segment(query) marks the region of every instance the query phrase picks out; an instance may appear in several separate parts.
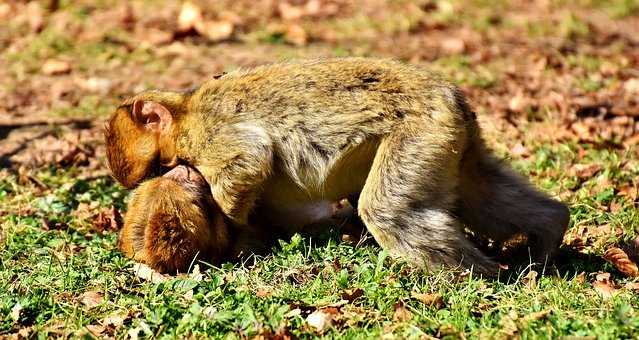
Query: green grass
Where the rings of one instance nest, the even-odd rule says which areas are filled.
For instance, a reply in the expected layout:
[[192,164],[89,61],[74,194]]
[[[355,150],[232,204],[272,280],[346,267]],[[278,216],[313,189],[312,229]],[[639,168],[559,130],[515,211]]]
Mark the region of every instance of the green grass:
[[[483,99],[498,95],[498,103],[507,103],[519,89],[536,100],[545,95],[528,76],[564,96],[569,105],[573,90],[609,99],[620,83],[627,80],[636,64],[625,53],[632,48],[623,40],[587,49],[578,44],[604,31],[593,29],[589,15],[573,9],[601,11],[621,22],[637,14],[637,0],[552,1],[538,14],[510,1],[401,1],[379,5],[381,9],[371,17],[361,12],[300,20],[312,40],[309,46],[297,47],[285,43],[284,34],[266,24],[280,21],[270,13],[235,13],[249,18],[238,27],[237,40],[218,45],[187,37],[167,45],[146,46],[132,30],[95,24],[93,16],[114,8],[111,1],[61,1],[61,11],[91,35],[72,36],[54,24],[34,33],[18,20],[0,24],[0,49],[19,39],[18,45],[0,51],[0,94],[21,97],[7,112],[18,115],[36,109],[47,116],[106,117],[121,96],[146,87],[175,88],[175,80],[205,79],[210,73],[273,60],[322,55],[368,55],[399,56],[441,72],[460,85],[477,91],[469,99],[478,113],[494,124],[513,117],[517,136],[487,129],[489,141],[504,159],[541,189],[570,205],[571,225],[555,266],[509,269],[494,281],[447,271],[424,273],[386,255],[369,236],[359,244],[342,242],[339,230],[330,230],[316,238],[298,235],[280,242],[267,257],[250,257],[242,263],[227,263],[218,268],[199,262],[190,273],[154,283],[139,276],[136,265],[117,250],[117,232],[96,227],[94,215],[114,206],[124,212],[128,193],[108,177],[85,177],[88,168],[64,168],[54,165],[27,170],[32,180],[19,175],[20,171],[0,170],[0,338],[17,334],[33,338],[64,337],[243,338],[280,336],[342,338],[491,338],[553,339],[565,336],[606,339],[639,338],[639,302],[638,279],[626,278],[601,257],[608,248],[629,243],[639,235],[639,210],[636,202],[623,191],[639,184],[639,154],[636,149],[609,147],[606,139],[583,145],[575,140],[538,138],[533,129],[553,120],[558,122],[541,133],[550,137],[568,125],[554,107],[529,107],[514,113],[494,112],[494,102]],[[489,38],[480,44],[471,36],[464,37],[468,50],[453,54],[420,54],[438,46],[429,40],[452,36],[460,26]],[[46,77],[39,73],[46,59],[70,60],[72,68],[69,74]],[[147,0],[133,3],[141,22],[148,13],[151,24],[167,19]],[[105,94],[87,91],[80,85],[92,76],[110,80],[113,87]],[[334,316],[333,325],[320,333],[307,322],[309,315],[321,312]],[[593,284],[600,273],[610,273],[614,294],[603,298]],[[49,103],[49,90],[66,81],[75,84],[68,97]],[[531,63],[518,49],[530,41]],[[522,78],[541,57],[542,69]],[[528,151],[523,156],[511,151],[516,142]],[[422,303],[416,294],[429,294],[435,303]],[[546,51],[549,36],[563,43]],[[589,176],[579,175],[578,168],[597,168]],[[237,1],[220,1],[219,8]],[[102,160],[97,142],[95,158]],[[499,44],[504,36],[508,37],[508,44]],[[326,31],[332,39],[321,40]],[[476,52],[488,52],[486,59]]]
[[[15,175],[5,176],[0,183],[3,211],[2,232],[3,246],[0,252],[0,334],[12,333],[26,327],[40,336],[87,334],[92,326],[105,324],[108,316],[119,315],[125,319],[120,327],[107,326],[102,333],[123,337],[128,333],[162,337],[240,337],[283,333],[304,336],[319,335],[305,321],[309,313],[333,305],[339,306],[335,324],[321,335],[328,337],[368,338],[391,334],[397,337],[441,336],[453,338],[463,333],[468,337],[506,337],[517,334],[524,338],[555,338],[562,335],[591,336],[606,339],[633,337],[639,324],[639,299],[633,290],[621,288],[613,298],[605,299],[597,294],[590,283],[597,271],[610,271],[620,287],[628,280],[616,275],[613,267],[600,261],[592,262],[583,255],[601,255],[606,246],[633,237],[639,218],[637,208],[606,188],[596,188],[600,180],[607,180],[615,187],[637,176],[637,159],[628,154],[604,150],[587,149],[577,161],[577,150],[582,146],[569,144],[560,146],[537,145],[529,159],[514,159],[514,166],[522,173],[531,175],[536,184],[553,194],[568,189],[575,191],[567,200],[571,204],[572,226],[609,224],[624,231],[623,237],[612,236],[582,252],[582,256],[564,245],[564,255],[558,267],[536,268],[540,275],[532,282],[526,280],[527,270],[506,272],[498,281],[456,275],[451,272],[423,273],[389,257],[372,241],[357,245],[339,241],[339,232],[333,231],[318,240],[296,236],[280,243],[268,257],[253,257],[240,264],[225,264],[219,269],[200,262],[198,272],[153,284],[135,276],[132,262],[117,251],[114,232],[99,233],[91,228],[90,222],[73,216],[73,212],[81,202],[97,202],[98,207],[124,206],[125,193],[108,179],[77,180],[74,171],[46,170],[36,175],[48,188],[36,193],[33,187],[17,185]],[[562,170],[576,163],[603,165],[598,174],[584,182]],[[428,306],[412,297],[412,293],[440,294],[443,304]],[[104,298],[94,307],[81,302],[84,292],[97,292]],[[60,229],[43,230],[41,221],[44,217],[61,225]],[[621,209],[612,213],[601,208],[614,202],[621,203]],[[362,295],[344,302],[343,297],[355,289]],[[395,311],[401,304],[410,315],[398,318]],[[21,309],[16,320],[11,315],[16,306]],[[30,211],[16,212],[30,206]]]

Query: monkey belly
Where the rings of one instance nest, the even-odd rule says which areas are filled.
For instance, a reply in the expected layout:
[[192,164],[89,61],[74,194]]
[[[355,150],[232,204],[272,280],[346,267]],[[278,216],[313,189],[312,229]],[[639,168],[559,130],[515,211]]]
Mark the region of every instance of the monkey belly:
[[312,182],[301,185],[295,181],[280,167],[265,184],[260,200],[260,214],[265,221],[289,231],[295,231],[304,226],[328,219],[335,213],[334,203],[342,199],[356,195],[362,190],[370,169],[378,144],[377,140],[372,140],[353,147],[329,163],[327,175],[323,178],[315,179],[323,183],[321,187],[314,186]]

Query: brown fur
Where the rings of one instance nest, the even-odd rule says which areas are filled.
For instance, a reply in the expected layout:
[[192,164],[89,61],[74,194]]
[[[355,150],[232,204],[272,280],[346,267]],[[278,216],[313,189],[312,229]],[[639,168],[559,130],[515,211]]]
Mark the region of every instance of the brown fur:
[[[359,196],[358,213],[379,244],[393,253],[428,267],[437,265],[474,267],[480,273],[493,274],[499,266],[463,237],[463,223],[473,230],[497,239],[508,239],[515,231],[530,234],[535,240],[533,254],[540,259],[550,255],[559,243],[568,223],[567,209],[534,189],[495,161],[483,146],[475,118],[458,89],[437,75],[419,68],[389,60],[347,58],[277,64],[233,72],[206,82],[192,93],[144,92],[127,100],[111,120],[107,141],[109,161],[115,177],[128,187],[153,173],[144,171],[172,159],[196,167],[210,185],[212,195],[222,211],[236,225],[244,225],[257,203],[275,214],[287,208],[323,200],[333,201],[344,197]],[[169,131],[146,130],[143,122],[134,122],[130,110],[132,103],[147,101],[158,103],[172,111],[172,123]],[[158,149],[153,153],[137,146],[144,135],[152,135]]]
[[119,247],[125,254],[162,272],[170,272],[185,271],[194,260],[198,258],[217,264],[231,247],[229,240],[229,229],[224,217],[211,197],[206,184],[195,171],[183,166],[179,166],[162,177],[155,178],[145,182],[135,191],[128,207],[124,225],[119,237]]

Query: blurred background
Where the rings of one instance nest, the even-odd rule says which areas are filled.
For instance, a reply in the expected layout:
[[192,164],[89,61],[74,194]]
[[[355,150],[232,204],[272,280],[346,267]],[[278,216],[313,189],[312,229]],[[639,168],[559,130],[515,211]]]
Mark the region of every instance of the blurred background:
[[529,151],[525,140],[572,141],[589,143],[608,148],[625,148],[639,142],[639,2],[632,0],[525,1],[341,0],[102,1],[3,1],[0,6],[0,164],[4,167],[83,164],[102,171],[100,123],[122,97],[147,88],[181,89],[190,87],[224,71],[288,59],[354,55],[391,57],[439,70],[464,89],[489,132],[494,131],[501,137],[495,148],[524,157]]

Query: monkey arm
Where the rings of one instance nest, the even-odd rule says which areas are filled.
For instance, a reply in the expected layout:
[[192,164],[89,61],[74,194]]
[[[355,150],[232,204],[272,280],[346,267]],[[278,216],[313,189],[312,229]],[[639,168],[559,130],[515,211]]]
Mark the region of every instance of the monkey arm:
[[265,130],[258,126],[243,123],[226,127],[216,133],[212,138],[212,142],[203,153],[203,157],[195,166],[209,183],[212,195],[222,211],[235,223],[243,225],[247,223],[248,217],[258,197],[263,183],[271,173],[273,154],[272,142]]

